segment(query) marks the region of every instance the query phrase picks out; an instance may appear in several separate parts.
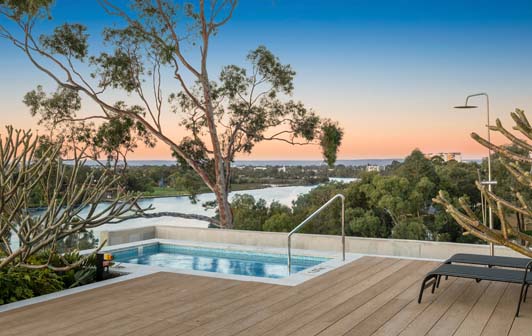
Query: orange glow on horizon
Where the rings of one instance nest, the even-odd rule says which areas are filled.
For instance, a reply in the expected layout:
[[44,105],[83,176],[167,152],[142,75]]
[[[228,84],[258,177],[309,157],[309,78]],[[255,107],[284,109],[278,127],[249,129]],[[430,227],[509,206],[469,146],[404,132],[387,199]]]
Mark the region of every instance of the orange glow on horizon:
[[[399,134],[395,135],[361,134],[346,133],[337,158],[341,159],[384,158],[404,158],[413,150],[417,148],[424,152],[461,152],[464,158],[479,158],[486,155],[486,149],[470,138],[469,134],[459,133],[451,136],[443,130],[438,134],[418,133],[413,137]],[[291,145],[280,142],[268,142],[258,144],[254,149],[251,155],[241,155],[236,158],[240,160],[320,160],[322,156],[320,146],[315,144],[302,146],[298,145]],[[158,142],[155,148],[147,148],[142,145],[135,152],[130,155],[131,159],[144,160],[172,160],[171,152],[166,145]],[[498,137],[493,137],[497,141],[503,141]]]

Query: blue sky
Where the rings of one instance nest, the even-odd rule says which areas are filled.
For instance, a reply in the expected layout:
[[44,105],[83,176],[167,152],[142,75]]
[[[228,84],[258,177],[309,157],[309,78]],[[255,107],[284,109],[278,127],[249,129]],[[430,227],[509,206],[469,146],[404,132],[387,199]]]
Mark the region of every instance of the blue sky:
[[[425,151],[462,151],[466,156],[477,157],[485,152],[468,137],[471,131],[483,132],[483,110],[463,112],[450,108],[461,103],[467,94],[483,91],[490,93],[492,101],[492,114],[509,124],[508,115],[515,107],[532,110],[532,1],[393,1],[243,0],[238,6],[233,18],[214,40],[210,56],[210,68],[213,75],[224,64],[243,64],[246,52],[259,45],[265,45],[297,71],[294,99],[300,99],[323,115],[338,120],[347,132],[340,158],[378,157],[401,157],[417,147]],[[29,127],[33,123],[21,102],[24,93],[39,83],[50,83],[43,75],[37,73],[21,55],[4,41],[0,41],[0,66],[4,69],[0,86],[0,105],[3,123],[12,123],[19,127]],[[46,27],[65,21],[83,23],[89,26],[97,43],[99,29],[117,20],[106,16],[93,0],[76,1],[58,0],[53,12],[54,21]],[[259,146],[251,158],[263,159],[293,157],[290,147],[265,145]],[[318,158],[319,154],[315,147],[298,151],[298,158]],[[166,158],[165,148],[142,154],[144,158]]]

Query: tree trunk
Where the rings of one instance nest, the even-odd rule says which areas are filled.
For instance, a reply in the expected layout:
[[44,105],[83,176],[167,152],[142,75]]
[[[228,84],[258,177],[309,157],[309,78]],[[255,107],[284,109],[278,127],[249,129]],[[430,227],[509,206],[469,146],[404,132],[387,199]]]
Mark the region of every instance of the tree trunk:
[[201,64],[201,69],[199,78],[201,83],[203,94],[206,120],[209,132],[214,160],[215,180],[215,186],[214,191],[218,205],[221,228],[230,229],[233,227],[233,218],[231,209],[228,198],[228,183],[226,179],[225,162],[222,152],[222,147],[219,140],[215,118],[215,109],[212,100],[211,88],[207,68],[207,58],[209,46],[209,39],[210,35],[209,28],[205,19],[204,5],[204,1],[200,1],[201,14],[200,14],[202,26],[201,33],[203,42]]
[[224,192],[218,192],[220,191],[215,192],[218,208],[220,220],[220,227],[226,229],[233,229],[233,216],[231,207],[229,201],[229,197],[227,191],[227,187]]

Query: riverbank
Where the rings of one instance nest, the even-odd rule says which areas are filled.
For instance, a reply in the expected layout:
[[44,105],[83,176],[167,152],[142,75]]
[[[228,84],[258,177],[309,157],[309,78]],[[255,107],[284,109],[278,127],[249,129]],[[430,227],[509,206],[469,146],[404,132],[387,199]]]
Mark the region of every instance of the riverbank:
[[[231,191],[238,192],[236,191],[257,190],[275,187],[296,187],[298,186],[309,187],[317,185],[321,183],[303,183],[300,181],[293,181],[286,183],[235,183],[231,185]],[[153,190],[141,193],[141,199],[147,199],[163,197],[171,197],[190,196],[189,192],[176,190],[170,187],[154,187]],[[351,181],[356,179],[350,178],[340,178],[332,177],[328,179],[330,182],[334,181],[339,182],[344,181]],[[199,194],[210,193],[211,191],[207,188],[203,188],[197,192]]]
[[[214,209],[202,207],[204,203],[215,201],[214,193],[209,192],[205,192],[197,195],[197,202],[192,202],[187,195],[173,195],[154,197],[143,197],[138,202],[139,206],[143,208],[153,207],[152,212],[176,212],[198,214],[215,217],[216,213]],[[264,199],[268,205],[274,201],[287,206],[291,206],[293,201],[297,199],[299,195],[308,193],[319,184],[306,186],[299,185],[293,186],[270,185],[262,188],[234,190],[230,193],[231,200],[235,195],[244,193],[250,195],[257,199]],[[160,217],[156,218],[137,218],[131,219],[118,223],[108,223],[90,230],[98,236],[100,231],[163,225],[167,226],[190,227],[207,228],[209,223],[193,219],[187,219],[171,217]],[[358,180],[353,178],[339,178],[331,177],[329,181],[348,183]],[[11,244],[14,247],[18,246],[18,237],[12,236]],[[44,211],[44,208],[35,208],[31,210],[38,216],[40,211]],[[80,214],[82,217],[88,210],[82,210]]]
[[[169,197],[190,196],[189,192],[176,190],[170,187],[154,187],[152,191],[142,192],[141,198],[146,198]],[[262,189],[272,187],[272,185],[270,184],[246,183],[248,184],[235,184],[231,186],[232,190],[235,191]],[[199,193],[207,193],[211,191],[207,188],[203,188],[205,189],[199,191]],[[295,186],[299,184],[282,184],[281,186]]]

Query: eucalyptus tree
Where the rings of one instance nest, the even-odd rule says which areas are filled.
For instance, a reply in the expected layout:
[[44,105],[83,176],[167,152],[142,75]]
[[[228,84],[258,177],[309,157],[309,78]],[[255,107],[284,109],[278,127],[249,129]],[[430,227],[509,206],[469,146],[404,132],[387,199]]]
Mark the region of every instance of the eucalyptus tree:
[[[532,127],[523,110],[516,109],[511,115],[514,122],[513,132],[506,128],[498,118],[495,125],[489,125],[490,129],[499,133],[511,142],[512,146],[501,146],[490,142],[476,133],[471,134],[472,138],[485,147],[489,148],[497,155],[500,165],[514,178],[515,187],[510,186],[496,187],[490,192],[487,187],[479,181],[475,183],[481,194],[493,211],[500,224],[499,228],[491,228],[485,224],[484,216],[479,216],[473,205],[469,202],[467,197],[460,198],[457,204],[451,200],[447,192],[441,191],[433,201],[442,205],[445,209],[467,233],[488,242],[505,246],[527,256],[532,257],[530,246],[532,239],[529,231],[525,231],[516,223],[511,219],[517,214],[523,219],[532,219],[532,204],[530,198],[530,192],[532,188],[532,176],[531,172],[532,159],[531,154]],[[506,190],[510,187],[510,191]]]
[[[97,178],[93,171],[79,182],[83,160],[76,158],[69,164],[63,164],[60,153],[61,144],[48,145],[41,149],[39,138],[28,131],[14,130],[8,126],[6,136],[0,139],[0,269],[7,266],[21,266],[31,268],[49,268],[56,271],[65,271],[78,266],[87,259],[83,258],[71,265],[61,256],[59,249],[66,240],[103,224],[117,222],[142,215],[143,209],[138,208],[136,201],[138,196],[128,193],[119,193],[112,199],[107,198],[109,191],[113,189],[118,179],[105,173]],[[45,208],[38,212],[32,211],[32,197],[33,193],[41,193],[44,200]],[[31,257],[44,250],[50,251],[48,262],[36,265],[31,262]],[[65,263],[61,268],[50,264],[54,258],[61,260]],[[10,240],[13,236],[18,239],[19,244],[13,244]]]
[[[232,18],[237,4],[237,0],[200,0],[195,3],[179,2],[168,0],[137,0],[128,2],[128,8],[111,0],[98,1],[108,15],[120,20],[123,24],[105,28],[102,34],[104,43],[103,50],[90,54],[88,28],[78,23],[69,23],[58,26],[51,34],[36,35],[35,31],[40,21],[49,19],[52,0],[0,0],[2,16],[15,24],[0,25],[0,35],[22,51],[36,68],[51,78],[63,91],[88,98],[97,104],[101,111],[84,118],[74,117],[70,112],[67,119],[81,121],[100,119],[108,120],[114,117],[129,118],[140,125],[155,138],[168,146],[183,166],[193,171],[216,196],[220,226],[228,229],[234,225],[228,194],[230,190],[231,164],[237,154],[251,152],[256,144],[263,141],[276,141],[295,145],[319,144],[328,164],[333,164],[344,133],[336,123],[322,118],[299,102],[291,100],[295,73],[289,65],[284,64],[263,45],[248,53],[246,66],[229,65],[222,68],[218,76],[210,77],[208,60],[212,39]],[[131,96],[132,104],[111,100],[109,92]],[[175,123],[168,123],[166,114],[177,114]]]
[[51,143],[56,142],[63,144],[62,152],[63,156],[79,155],[82,147],[85,158],[116,174],[124,174],[128,163],[127,158],[129,153],[133,153],[141,142],[148,147],[155,147],[155,140],[152,134],[147,131],[143,124],[127,116],[114,115],[110,114],[108,119],[97,125],[86,118],[82,120],[76,120],[76,115],[81,109],[81,97],[74,91],[60,87],[55,92],[47,94],[40,85],[36,89],[29,92],[24,96],[23,102],[29,107],[31,115],[37,119],[37,124],[42,126],[48,131],[44,140]]

